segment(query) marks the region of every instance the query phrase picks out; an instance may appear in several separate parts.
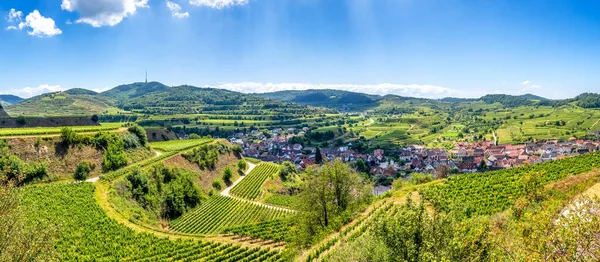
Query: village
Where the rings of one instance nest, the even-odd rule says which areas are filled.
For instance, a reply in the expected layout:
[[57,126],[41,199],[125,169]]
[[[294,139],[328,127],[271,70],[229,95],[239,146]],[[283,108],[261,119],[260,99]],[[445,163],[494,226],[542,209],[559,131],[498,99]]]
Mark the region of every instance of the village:
[[[399,151],[389,152],[379,149],[374,150],[370,154],[358,152],[350,148],[352,144],[334,147],[318,148],[324,160],[332,161],[336,159],[340,159],[345,162],[354,162],[361,159],[369,166],[369,175],[374,176],[378,175],[399,178],[414,172],[428,173],[436,177],[446,177],[453,174],[490,171],[528,165],[565,158],[596,151],[600,147],[600,142],[572,138],[566,141],[553,140],[541,142],[516,145],[495,145],[493,141],[473,142],[457,142],[452,150],[440,148],[429,148],[419,145],[409,145]],[[241,146],[243,150],[243,155],[269,162],[281,163],[285,161],[293,162],[300,170],[315,164],[317,147],[287,143],[293,136],[302,136],[306,130],[297,131],[292,128],[285,130],[278,128],[270,131],[270,137],[257,130],[253,130],[247,134],[238,133],[229,138],[230,142]]]

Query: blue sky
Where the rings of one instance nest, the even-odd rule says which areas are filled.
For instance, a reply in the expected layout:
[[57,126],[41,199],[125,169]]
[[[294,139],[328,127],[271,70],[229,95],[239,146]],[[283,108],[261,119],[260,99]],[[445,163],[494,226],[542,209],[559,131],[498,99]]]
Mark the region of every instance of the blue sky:
[[583,92],[600,92],[600,1],[554,0],[547,1],[501,0],[481,1],[439,0],[83,0],[2,0],[0,4],[0,93],[11,93],[27,97],[44,92],[80,87],[95,90],[105,90],[121,84],[143,81],[144,71],[148,69],[150,79],[170,85],[186,84],[219,87],[245,92],[261,92],[285,89],[334,88],[380,94],[392,93],[402,95],[437,98],[447,96],[476,97],[489,93],[523,94],[532,93],[553,98],[571,97]]

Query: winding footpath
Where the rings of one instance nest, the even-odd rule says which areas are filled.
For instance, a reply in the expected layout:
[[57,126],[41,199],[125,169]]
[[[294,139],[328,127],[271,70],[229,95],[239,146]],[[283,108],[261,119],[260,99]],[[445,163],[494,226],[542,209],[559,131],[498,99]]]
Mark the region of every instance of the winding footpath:
[[244,172],[244,176],[242,176],[229,186],[220,193],[223,196],[229,197],[240,201],[260,206],[265,207],[270,209],[279,210],[292,213],[297,211],[281,207],[273,206],[265,204],[260,202],[252,201],[237,197],[230,194],[230,190],[238,184],[246,177],[250,174],[253,169],[258,165],[247,161],[245,162],[249,165],[248,169]]

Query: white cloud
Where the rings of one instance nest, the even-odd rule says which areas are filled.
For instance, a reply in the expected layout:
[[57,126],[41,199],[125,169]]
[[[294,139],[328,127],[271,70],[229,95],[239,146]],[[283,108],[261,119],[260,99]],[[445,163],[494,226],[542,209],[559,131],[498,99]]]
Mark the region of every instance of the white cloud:
[[206,6],[212,8],[221,9],[229,7],[236,5],[243,5],[248,4],[248,0],[190,0],[190,4],[197,6]]
[[166,4],[168,9],[172,12],[172,16],[178,18],[185,18],[189,17],[189,13],[187,12],[181,12],[181,8],[180,5],[177,4],[170,1],[167,1]]
[[20,11],[16,11],[13,7],[9,12],[8,17],[7,15],[6,20],[10,23],[17,23],[21,22],[23,17],[23,13]]
[[95,27],[110,26],[114,26],[120,23],[124,18],[135,14],[138,8],[143,8],[148,7],[148,0],[63,0],[61,7],[64,10],[71,12],[77,12],[80,14],[80,18],[74,22],[79,23],[85,23]]
[[272,92],[286,90],[298,90],[321,89],[333,89],[379,95],[393,94],[394,95],[416,97],[440,98],[457,95],[458,91],[443,87],[431,85],[418,85],[414,84],[408,85],[392,84],[388,83],[378,84],[367,84],[363,85],[353,84],[320,84],[298,83],[267,83],[243,82],[241,83],[226,83],[218,85],[215,87],[245,93],[259,93]]
[[521,88],[521,92],[526,92],[537,89],[541,88],[542,86],[535,84],[534,84],[530,81],[528,80],[523,82],[520,84],[524,86],[522,90]]
[[32,29],[27,34],[38,37],[50,37],[62,34],[62,31],[56,27],[55,21],[53,19],[44,17],[40,14],[38,10],[35,10],[26,16],[23,22],[23,13],[14,9],[11,9],[6,19],[9,23],[13,23],[7,27],[6,30],[22,30],[26,28]]
[[17,89],[7,92],[7,93],[15,95],[24,98],[28,98],[46,93],[47,93],[62,91],[66,90],[59,85],[51,85],[45,84],[37,87],[26,87],[21,89]]

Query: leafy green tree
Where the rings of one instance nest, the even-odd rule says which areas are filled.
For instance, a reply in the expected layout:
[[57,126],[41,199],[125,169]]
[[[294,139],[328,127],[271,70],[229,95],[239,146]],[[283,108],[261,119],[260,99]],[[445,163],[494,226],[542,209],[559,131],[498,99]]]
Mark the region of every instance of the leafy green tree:
[[77,166],[74,175],[74,179],[82,181],[87,179],[91,171],[95,168],[94,164],[87,161],[81,161]]
[[238,162],[237,166],[240,171],[242,172],[246,170],[247,166],[247,164],[245,160],[244,159],[240,159]]
[[137,136],[142,146],[146,146],[148,142],[148,140],[146,132],[144,128],[136,124],[135,124],[128,128],[128,132],[129,132]]
[[284,161],[279,167],[279,175],[283,181],[287,181],[288,180],[288,176],[293,175],[298,173],[298,171],[295,165],[292,163],[288,161]]
[[233,176],[233,172],[232,172],[231,168],[227,167],[224,169],[223,176],[223,181],[227,182],[225,183],[230,183]]
[[296,209],[298,212],[295,219],[296,223],[294,235],[295,236],[294,243],[300,246],[309,246],[320,238],[329,231],[338,229],[342,225],[348,222],[361,205],[368,203],[370,201],[371,193],[370,187],[349,165],[338,160],[328,163],[320,167],[309,167],[303,176],[305,180],[301,192],[298,196],[299,200]]
[[127,158],[125,154],[124,149],[123,141],[119,139],[108,144],[108,148],[106,150],[103,155],[103,167],[106,171],[110,171],[115,170],[126,165],[127,165]]
[[21,125],[25,125],[26,123],[26,119],[25,117],[21,115],[20,117],[19,115],[16,119],[17,124]]

